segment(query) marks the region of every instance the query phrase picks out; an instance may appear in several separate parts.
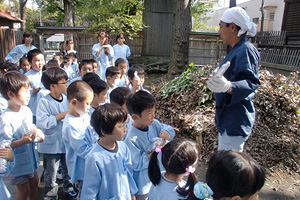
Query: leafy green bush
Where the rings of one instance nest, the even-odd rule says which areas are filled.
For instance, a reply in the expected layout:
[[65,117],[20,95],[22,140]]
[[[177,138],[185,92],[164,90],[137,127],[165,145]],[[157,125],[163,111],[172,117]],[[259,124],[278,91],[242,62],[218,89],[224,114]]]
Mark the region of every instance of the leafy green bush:
[[193,91],[197,90],[197,96],[195,100],[195,106],[204,106],[208,104],[213,103],[213,93],[208,89],[206,85],[206,81],[208,77],[212,70],[212,66],[196,66],[192,62],[189,67],[179,76],[173,79],[160,88],[160,94],[163,99],[169,98],[171,94],[179,94],[185,91],[186,91],[187,95],[190,93],[194,93]]

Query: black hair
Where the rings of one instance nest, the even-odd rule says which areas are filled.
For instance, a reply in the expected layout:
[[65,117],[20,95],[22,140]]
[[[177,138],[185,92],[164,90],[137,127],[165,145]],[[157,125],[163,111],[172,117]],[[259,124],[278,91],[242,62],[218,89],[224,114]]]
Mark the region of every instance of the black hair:
[[59,82],[57,81],[63,80],[67,81],[68,80],[68,76],[66,72],[62,69],[57,67],[51,67],[53,68],[49,68],[43,72],[41,79],[41,81],[46,89],[50,90],[50,85],[52,84],[56,84]]
[[[225,23],[226,25],[226,27],[228,27],[233,23]],[[241,27],[235,24],[237,28],[238,32],[241,28]]]
[[116,41],[123,36],[124,38],[124,34],[120,33],[116,36]]
[[28,37],[32,37],[33,39],[33,34],[30,32],[24,32],[23,35],[22,41],[23,45],[25,42],[25,38]]
[[31,63],[33,59],[33,57],[34,57],[40,54],[43,54],[41,50],[37,49],[32,49],[34,50],[30,50],[27,55],[28,61]]
[[73,39],[69,39],[67,40],[66,41],[66,45],[70,44],[68,43],[72,41],[74,43]]
[[71,58],[77,58],[76,54],[73,52],[69,53],[66,55],[69,56]]
[[96,108],[91,117],[91,121],[90,122],[91,125],[100,137],[106,136],[104,134],[111,135],[114,128],[117,123],[124,123],[127,119],[127,112],[121,107],[120,106],[107,103]]
[[109,88],[106,82],[102,80],[100,78],[98,79],[93,79],[88,82],[87,82],[90,86],[95,94],[98,94],[106,89],[108,89]]
[[113,103],[114,103],[121,106],[126,103],[126,101],[127,97],[131,94],[131,90],[129,88],[123,87],[119,87],[115,88],[115,89],[111,91],[110,96],[110,102]]
[[82,66],[90,64],[91,66],[92,64],[91,60],[85,59],[83,60],[79,63],[79,72],[81,70]]
[[49,60],[46,65],[46,69],[53,68],[59,68],[59,65],[57,60],[55,60],[51,59],[53,60]]
[[[197,164],[199,156],[199,149],[195,143],[189,140],[181,138],[178,138],[171,141],[165,145],[162,149],[162,155],[161,160],[163,165],[167,172],[177,175],[181,175],[187,172],[187,168],[192,167]],[[161,172],[159,166],[157,156],[158,154],[155,150],[152,154],[149,162],[148,173],[149,178],[154,186],[156,186],[160,183],[161,177]],[[185,197],[189,200],[195,199],[194,192],[193,194],[194,185],[197,181],[193,173],[189,173],[187,181],[185,187],[178,187],[177,191],[180,196]]]
[[78,100],[80,102],[84,101],[88,93],[93,93],[93,91],[91,87],[85,82],[83,81],[78,80],[73,82],[68,86],[67,91],[67,98],[69,102],[74,98]]
[[63,60],[71,60],[71,56],[68,54],[69,55],[65,55],[63,58]]
[[93,63],[97,63],[98,66],[98,62],[94,59],[90,59],[90,61],[93,65]]
[[28,61],[28,58],[26,57],[22,57],[21,59],[20,57],[19,64],[19,68],[21,68],[21,65],[25,60]]
[[24,75],[17,71],[11,71],[6,73],[1,77],[0,82],[0,91],[2,96],[7,100],[9,100],[8,94],[6,94],[10,91],[16,95],[17,95],[19,91],[22,87],[27,87],[28,89],[31,85],[30,80]]
[[60,52],[58,52],[53,56],[60,56],[60,57],[64,55]]
[[145,73],[144,69],[142,67],[136,66],[135,67],[131,67],[128,71],[127,73],[128,77],[132,80],[134,79],[134,72],[137,71],[138,73],[138,75],[144,75]]
[[19,67],[17,66],[18,65],[10,62],[5,61],[4,63],[1,63],[0,68],[0,77],[1,79],[1,75],[2,75],[10,71],[19,71]]
[[127,104],[128,111],[131,115],[134,114],[140,116],[141,114],[144,110],[153,108],[156,104],[156,100],[153,95],[145,91],[140,90],[140,91],[137,92],[133,94],[129,95],[126,101],[126,106]]
[[96,74],[92,72],[88,72],[90,73],[86,73],[82,78],[82,80],[88,83],[90,81],[94,79],[100,79],[99,75]]
[[215,153],[210,159],[208,169],[206,173],[206,181],[209,186],[212,190],[214,199],[219,199],[225,197],[232,197],[237,195],[242,198],[246,196],[250,196],[254,194],[262,188],[264,184],[265,180],[265,174],[263,169],[255,160],[245,153],[238,152],[231,150],[223,150]]
[[117,74],[121,74],[120,70],[116,67],[109,67],[106,69],[105,76],[106,77],[112,77]]
[[115,61],[115,65],[117,68],[119,64],[127,63],[125,59],[123,58],[119,58]]

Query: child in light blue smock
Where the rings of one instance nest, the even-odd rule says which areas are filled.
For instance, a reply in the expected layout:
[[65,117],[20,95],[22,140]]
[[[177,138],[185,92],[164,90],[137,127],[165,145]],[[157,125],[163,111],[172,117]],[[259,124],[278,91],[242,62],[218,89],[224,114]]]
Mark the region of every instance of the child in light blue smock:
[[47,95],[40,100],[37,109],[37,127],[43,130],[45,134],[45,138],[43,142],[39,146],[39,152],[43,154],[44,179],[45,187],[45,198],[49,199],[52,198],[57,198],[58,189],[58,185],[56,182],[56,176],[59,165],[61,164],[64,187],[64,192],[71,196],[76,196],[76,192],[75,192],[71,183],[69,182],[70,178],[67,170],[65,152],[65,148],[62,139],[62,130],[63,120],[67,113],[68,107],[68,103],[67,98],[65,94],[67,90],[67,83],[68,75],[63,69],[59,68],[50,68],[43,72],[42,78],[42,82],[46,89],[50,90],[50,94]]
[[94,110],[101,105],[103,105],[105,102],[107,98],[108,86],[105,81],[101,80],[99,76],[97,74],[93,73],[88,73],[83,76],[82,80],[88,83],[92,89],[94,93],[93,101],[91,102],[91,106],[89,111],[89,115],[91,116]]
[[[1,170],[0,175],[0,199],[3,200],[12,200],[12,196],[9,192],[4,183],[2,177],[7,176],[7,175],[13,167],[14,166],[14,162],[12,162],[14,157],[14,155],[11,147],[3,147],[3,145],[0,146],[2,146],[0,149],[0,159],[5,159],[7,164],[6,166],[6,170],[2,172]],[[0,143],[3,144],[4,140],[3,140],[0,135]]]
[[128,65],[125,59],[121,58],[118,58],[115,62],[115,66],[119,69],[121,73],[120,76],[120,84],[119,82],[118,87],[127,87],[128,89],[129,85],[129,82],[130,84],[127,74],[127,67]]
[[39,100],[47,93],[50,93],[45,91],[48,91],[44,89],[42,93],[41,91],[44,87],[41,81],[42,73],[42,69],[45,65],[44,56],[40,50],[39,49],[35,49],[30,51],[29,51],[27,56],[29,62],[31,66],[31,69],[26,73],[24,74],[27,76],[31,83],[31,97],[28,105],[32,112],[34,118],[34,122],[35,124],[36,111]]
[[116,67],[108,67],[106,70],[105,74],[106,80],[106,82],[108,86],[107,98],[106,102],[110,102],[109,96],[110,96],[111,91],[118,87],[118,86],[120,82],[120,78],[121,74],[120,70]]
[[[194,175],[195,167],[198,163],[199,153],[197,145],[193,142],[185,139],[175,139],[164,146],[157,146],[151,156],[148,171],[149,177],[152,183],[152,185],[148,196],[150,200],[168,200],[187,199],[191,200],[195,198],[193,191],[194,184],[196,183],[196,179]],[[162,164],[165,169],[165,172],[161,173],[161,169],[158,163],[158,154],[161,153],[161,160]],[[187,182],[182,179],[188,175]]]
[[155,119],[155,107],[156,101],[154,97],[149,93],[144,91],[138,91],[128,97],[126,102],[128,110],[132,117],[134,121],[131,127],[128,131],[127,139],[125,141],[131,152],[134,174],[133,176],[138,187],[137,200],[142,199],[146,199],[148,195],[151,185],[151,181],[149,180],[148,173],[149,160],[152,152],[153,140],[156,138],[161,138],[166,141],[167,140],[172,140],[175,135],[175,131],[171,126],[161,123]]
[[30,95],[30,80],[24,75],[16,71],[12,71],[5,74],[0,81],[0,90],[3,97],[9,101],[8,107],[0,117],[0,134],[2,138],[11,142],[11,146],[13,149],[15,157],[15,167],[10,171],[9,175],[13,177],[12,184],[17,186],[17,192],[16,199],[27,197],[29,199],[36,199],[38,183],[39,179],[36,171],[39,165],[39,158],[34,141],[35,137],[40,135],[41,131],[36,129],[29,129],[29,127],[33,127],[32,120],[32,114],[30,110],[26,105],[29,103]]
[[93,92],[90,86],[86,82],[82,81],[75,81],[71,83],[67,89],[67,96],[69,104],[69,108],[68,112],[65,117],[63,124],[62,131],[62,136],[63,140],[66,150],[66,161],[68,169],[68,173],[71,178],[71,183],[76,183],[78,187],[80,192],[82,186],[82,182],[84,178],[85,162],[85,157],[90,151],[92,147],[93,141],[95,141],[92,130],[90,127],[90,117],[88,114],[90,108],[90,104],[93,99]]
[[127,200],[135,199],[135,195],[137,191],[136,185],[132,176],[133,174],[130,151],[124,142],[122,141],[127,131],[125,124],[127,117],[127,112],[118,105],[110,104],[104,104],[96,109],[92,115],[91,120],[91,124],[99,136],[100,138],[87,155],[85,164],[88,166],[85,170],[81,199],[87,199],[102,200],[106,199]]
[[[110,102],[117,105],[121,106],[127,113],[128,111],[126,104],[126,100],[127,98],[131,93],[130,89],[129,89],[125,87],[117,87],[117,88],[113,90],[110,94]],[[133,120],[129,113],[128,112],[128,117],[126,121],[126,126],[127,130],[129,130],[133,123]],[[127,137],[127,135],[126,134],[123,140],[125,141]]]

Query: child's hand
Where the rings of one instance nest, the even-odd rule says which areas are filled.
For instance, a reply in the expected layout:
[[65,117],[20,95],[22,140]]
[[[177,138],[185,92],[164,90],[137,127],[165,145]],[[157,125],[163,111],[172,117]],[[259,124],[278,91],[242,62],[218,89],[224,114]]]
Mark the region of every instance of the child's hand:
[[21,139],[22,144],[25,144],[33,142],[34,138],[35,140],[35,135],[33,134],[28,134],[30,135],[23,134],[22,138]]
[[[45,137],[44,133],[39,129],[35,128],[34,128],[32,132],[32,141],[36,142],[43,142],[43,141]],[[35,140],[36,138],[36,141]]]
[[139,90],[139,86],[141,83],[141,81],[137,79],[133,78],[132,83],[132,91],[135,92]]
[[14,155],[11,147],[4,147],[6,148],[1,148],[0,151],[0,158],[7,159],[5,160],[12,161],[14,157]]
[[131,199],[133,200],[137,200],[136,199],[135,195],[131,195]]
[[164,130],[164,132],[163,130],[160,134],[160,138],[162,138],[164,140],[169,140],[170,138],[170,133]]
[[55,116],[57,121],[59,121],[65,118],[65,117],[67,113],[67,111],[63,112],[62,112],[58,114]]
[[147,157],[149,160],[150,160],[153,152],[152,152],[148,154]]
[[32,93],[32,94],[36,94],[42,89],[40,87],[38,88],[33,88]]

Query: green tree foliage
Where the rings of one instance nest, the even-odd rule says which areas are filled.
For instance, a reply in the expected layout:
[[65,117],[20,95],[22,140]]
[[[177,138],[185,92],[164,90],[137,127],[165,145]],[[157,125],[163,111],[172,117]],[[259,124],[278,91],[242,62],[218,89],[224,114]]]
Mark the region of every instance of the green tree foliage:
[[[131,35],[136,32],[142,30],[143,26],[142,20],[143,0],[80,0],[74,0],[74,8],[73,12],[75,12],[75,24],[78,26],[86,26],[90,30],[94,30],[105,29],[110,32],[119,32],[128,33]],[[55,17],[57,21],[57,25],[62,25],[64,20],[64,10],[63,1],[59,0],[43,0],[43,6],[47,13],[51,13],[51,15]]]
[[202,22],[209,19],[209,17],[205,17],[207,13],[212,11],[213,10],[213,6],[219,1],[215,1],[213,0],[209,1],[193,0],[191,3],[191,15],[194,20],[193,23],[192,31],[197,31],[202,30],[200,31],[207,30],[215,30],[219,27],[212,27],[208,26]]
[[63,1],[59,0],[45,0],[41,1],[41,2],[43,17],[43,19],[47,20],[48,19],[52,20],[53,19],[57,20],[56,21],[56,25],[59,26],[63,26],[64,20],[64,16]]
[[143,2],[142,0],[121,0],[123,1],[117,0],[78,0],[78,12],[81,17],[82,15],[82,20],[87,23],[89,29],[94,30],[101,29],[105,29],[112,32],[122,32],[130,34],[135,33],[143,28],[142,18]]
[[7,5],[7,3],[5,3],[5,0],[0,0],[0,9],[5,11],[8,12],[12,12],[15,16],[20,17],[19,8],[20,8],[19,1],[20,0],[9,0]]

